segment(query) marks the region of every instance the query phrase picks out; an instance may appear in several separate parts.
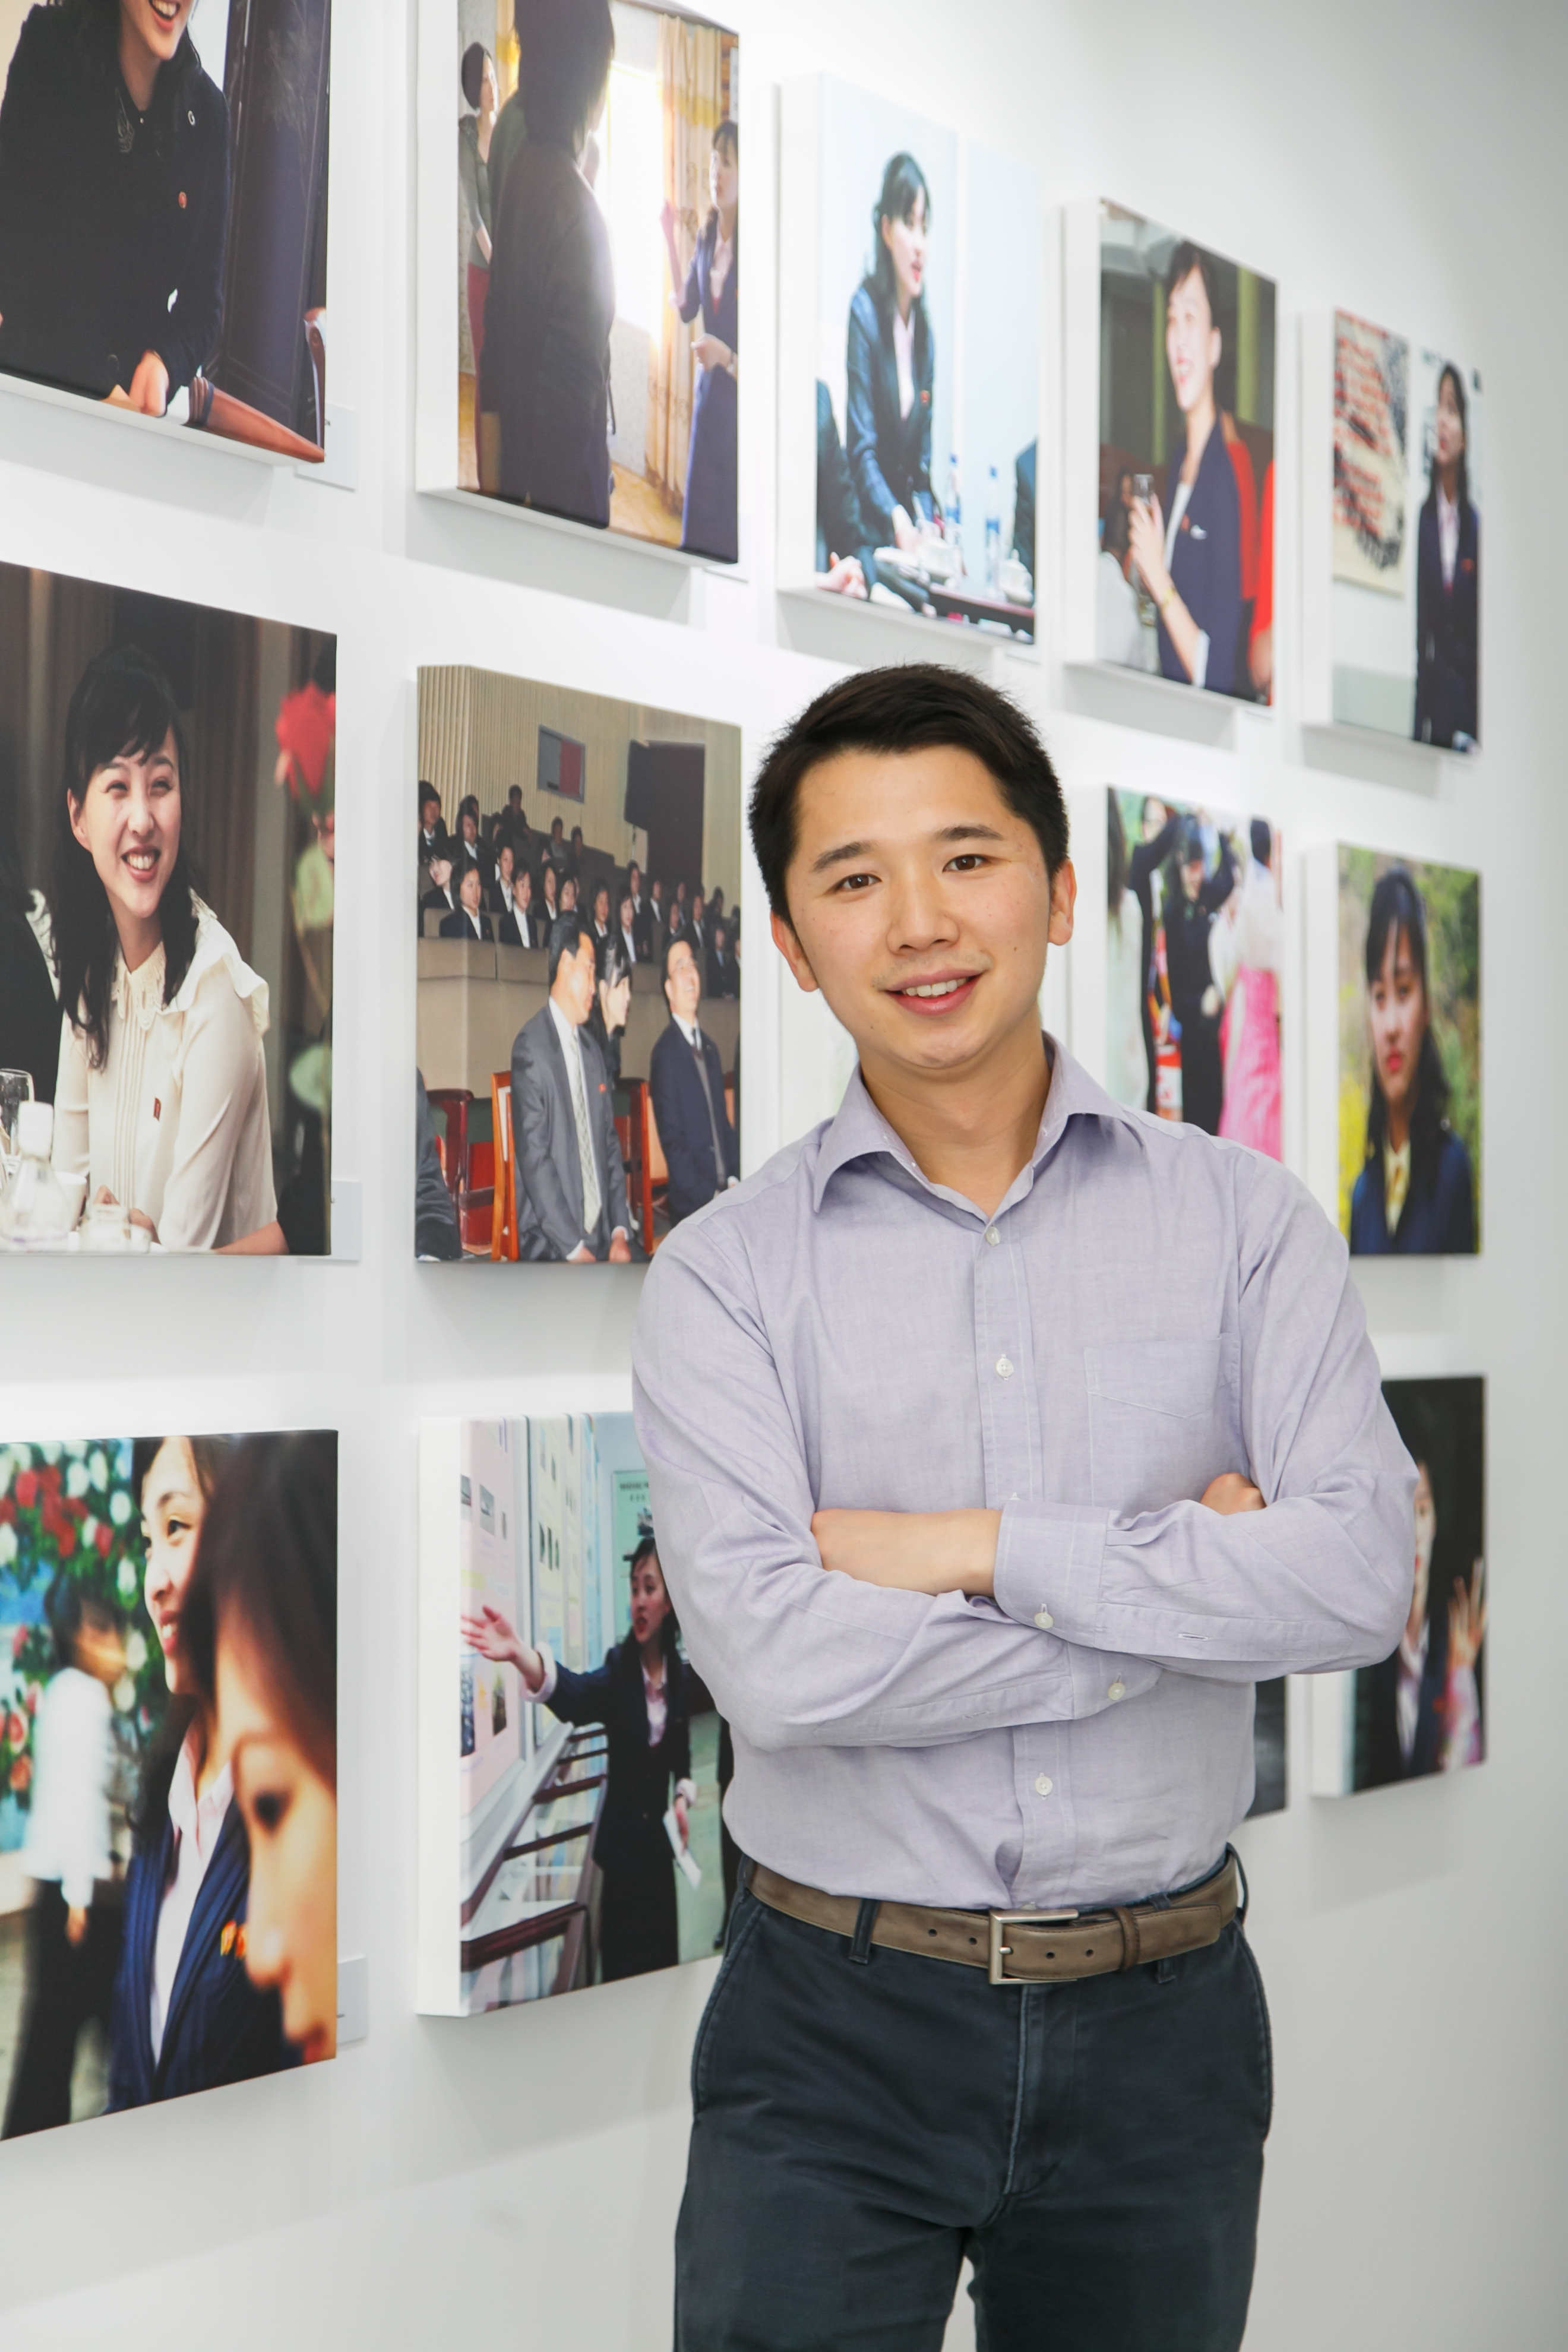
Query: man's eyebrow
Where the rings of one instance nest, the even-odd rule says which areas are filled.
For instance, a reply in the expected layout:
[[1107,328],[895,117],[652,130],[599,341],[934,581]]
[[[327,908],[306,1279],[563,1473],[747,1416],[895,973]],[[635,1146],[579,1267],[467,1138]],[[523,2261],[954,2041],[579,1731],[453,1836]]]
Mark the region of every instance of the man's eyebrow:
[[[929,836],[931,841],[942,844],[952,844],[966,841],[1005,842],[1006,835],[994,826],[978,821],[958,824],[938,830]],[[826,849],[814,860],[810,871],[816,875],[833,866],[858,858],[875,856],[876,845],[867,841],[852,841]]]

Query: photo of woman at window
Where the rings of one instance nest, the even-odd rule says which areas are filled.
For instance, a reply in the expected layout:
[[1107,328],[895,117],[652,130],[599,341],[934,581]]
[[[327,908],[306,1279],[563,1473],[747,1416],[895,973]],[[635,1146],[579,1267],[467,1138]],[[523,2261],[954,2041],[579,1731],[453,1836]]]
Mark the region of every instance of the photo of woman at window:
[[925,177],[913,156],[901,152],[889,161],[873,213],[873,263],[850,302],[847,325],[847,460],[865,522],[879,544],[911,551],[935,526],[931,468],[934,341],[924,295],[931,202]]
[[528,137],[506,170],[492,223],[493,247],[479,367],[479,472],[485,492],[605,529],[610,522],[611,475],[608,439],[611,331],[616,308],[609,232],[583,169],[589,141],[604,112],[616,39],[608,0],[583,0],[568,10],[556,0],[516,0],[520,85]]
[[1207,255],[1189,241],[1177,247],[1167,278],[1165,346],[1170,380],[1184,425],[1185,449],[1167,478],[1168,513],[1156,497],[1134,501],[1130,522],[1133,562],[1156,609],[1161,672],[1168,678],[1226,694],[1251,690],[1237,676],[1243,612],[1241,505],[1237,473],[1226,442],[1215,386],[1223,351],[1212,265]]
[[218,341],[229,195],[229,121],[225,98],[205,73],[187,30],[194,0],[58,0],[26,16],[12,57],[0,114],[0,368],[159,416],[210,359]]
[[68,710],[51,907],[62,1012],[53,1160],[61,1176],[85,1179],[89,1201],[118,1203],[166,1250],[209,1251],[242,1239],[275,1221],[276,1207],[263,1038],[268,1024],[268,985],[244,963],[233,939],[194,890],[181,835],[192,779],[185,740],[168,681],[143,653],[130,646],[100,654],[82,674]]
[[693,398],[680,540],[680,548],[731,562],[738,559],[738,129],[727,119],[715,129],[710,160],[710,209],[697,241],[689,270],[683,276],[675,246],[676,207],[667,200],[660,214],[672,283],[683,290],[671,298],[681,319],[689,323],[701,314],[701,330],[692,343],[700,374]]
[[147,1760],[134,1821],[135,1843],[126,1885],[122,1939],[111,2016],[109,2108],[113,2112],[280,2070],[299,2062],[285,2036],[277,1992],[258,1990],[245,1972],[244,1937],[250,1865],[245,1825],[234,1797],[229,1746],[210,1696],[210,1616],[204,1616],[202,1548],[207,1511],[234,1456],[228,1440],[171,1436],[137,1441],[132,1480],[141,1506],[145,1543],[144,1601],[161,1646],[170,1696],[169,1711]]
[[663,1819],[671,1803],[683,1845],[689,1840],[689,1809],[697,1793],[690,1777],[689,1699],[687,1671],[677,1644],[677,1623],[653,1536],[646,1536],[631,1556],[631,1631],[596,1671],[578,1675],[557,1664],[548,1651],[525,1644],[501,1612],[486,1603],[481,1616],[462,1619],[462,1641],[493,1663],[512,1664],[521,1675],[524,1695],[573,1725],[603,1724],[608,1734],[607,1789],[594,1854],[604,1874],[600,1932],[601,1979],[607,1981],[678,1965],[679,1955],[674,1857]]
[[1364,950],[1366,1010],[1373,1068],[1366,1118],[1365,1156],[1351,1197],[1349,1241],[1352,1255],[1447,1255],[1476,1252],[1475,1177],[1467,1148],[1448,1119],[1449,1084],[1433,1032],[1426,914],[1417,885],[1408,869],[1394,866],[1381,875],[1373,889]]
[[1479,517],[1469,497],[1467,452],[1468,404],[1460,372],[1447,362],[1438,378],[1430,486],[1419,520],[1416,591],[1417,650],[1415,739],[1438,747],[1468,751],[1479,743]]

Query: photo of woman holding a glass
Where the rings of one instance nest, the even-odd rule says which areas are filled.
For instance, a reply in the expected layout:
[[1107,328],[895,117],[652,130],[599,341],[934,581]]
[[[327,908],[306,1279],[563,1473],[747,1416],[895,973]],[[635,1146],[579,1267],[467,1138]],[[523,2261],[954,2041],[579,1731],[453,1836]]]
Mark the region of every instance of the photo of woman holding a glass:
[[168,679],[137,648],[107,650],[88,665],[68,709],[51,908],[59,971],[61,1022],[53,1156],[57,1175],[86,1184],[89,1202],[124,1211],[132,1224],[168,1250],[214,1250],[271,1224],[276,1208],[264,1040],[268,1023],[268,985],[243,961],[234,940],[194,890],[181,835],[192,773],[186,743]]
[[1215,385],[1224,344],[1216,315],[1213,265],[1207,254],[1188,241],[1177,246],[1166,280],[1165,348],[1170,381],[1184,428],[1185,445],[1178,464],[1173,452],[1167,488],[1168,511],[1154,494],[1134,501],[1130,522],[1133,562],[1156,609],[1161,672],[1170,679],[1224,693],[1237,691],[1237,662],[1242,619],[1241,518],[1237,479],[1225,440]]

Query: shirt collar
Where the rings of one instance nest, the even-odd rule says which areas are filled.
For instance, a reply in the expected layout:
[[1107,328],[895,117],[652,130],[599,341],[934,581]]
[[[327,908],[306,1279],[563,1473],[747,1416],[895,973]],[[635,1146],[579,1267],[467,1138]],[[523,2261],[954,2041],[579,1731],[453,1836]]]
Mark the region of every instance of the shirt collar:
[[580,1054],[578,1032],[563,1013],[552,996],[547,1000],[553,1023],[563,1051],[570,1057],[574,1053]]
[[696,1023],[688,1023],[679,1016],[672,1013],[671,1017],[689,1045],[695,1049],[700,1046],[700,1034],[699,1026]]
[[[888,1154],[932,1197],[952,1202],[975,1218],[981,1214],[973,1202],[946,1188],[932,1184],[919,1168],[908,1148],[872,1102],[857,1064],[839,1109],[823,1139],[813,1180],[813,1208],[820,1211],[828,1181],[840,1169],[860,1159]],[[1051,1082],[1032,1158],[995,1213],[1000,1214],[1032,1186],[1033,1180],[1074,1117],[1110,1118],[1134,1127],[1142,1116],[1120,1105],[1100,1088],[1058,1041],[1047,1034],[1047,1042],[1053,1064]]]
[[195,1784],[195,1755],[193,1731],[182,1745],[170,1787],[168,1808],[172,1825],[182,1839],[194,1834],[197,1851],[205,1856],[210,1852],[217,1830],[227,1811],[233,1792],[231,1768],[227,1761],[198,1800]]

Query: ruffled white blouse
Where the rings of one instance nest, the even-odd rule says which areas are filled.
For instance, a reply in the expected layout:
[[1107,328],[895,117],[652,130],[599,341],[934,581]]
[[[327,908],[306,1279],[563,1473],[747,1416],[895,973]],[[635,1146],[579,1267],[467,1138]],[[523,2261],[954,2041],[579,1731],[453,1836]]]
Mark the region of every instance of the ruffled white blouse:
[[209,908],[196,898],[197,937],[191,964],[171,1004],[163,1004],[165,956],[163,945],[132,974],[118,955],[110,984],[107,1059],[101,1070],[89,1068],[84,1040],[68,1019],[63,1020],[57,1089],[53,1163],[61,1176],[86,1177],[89,1202],[105,1186],[118,1202],[148,1216],[165,1249],[209,1251],[269,1224],[277,1214],[263,1038],[268,1026],[268,991]]

